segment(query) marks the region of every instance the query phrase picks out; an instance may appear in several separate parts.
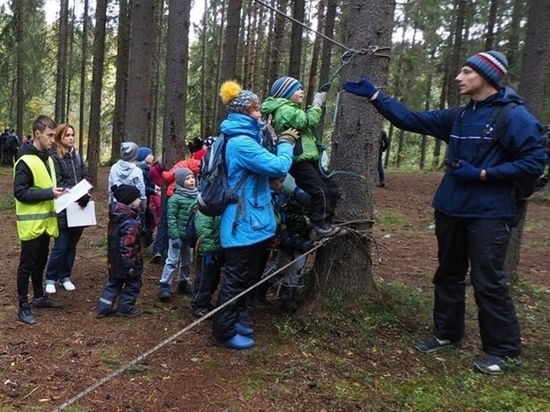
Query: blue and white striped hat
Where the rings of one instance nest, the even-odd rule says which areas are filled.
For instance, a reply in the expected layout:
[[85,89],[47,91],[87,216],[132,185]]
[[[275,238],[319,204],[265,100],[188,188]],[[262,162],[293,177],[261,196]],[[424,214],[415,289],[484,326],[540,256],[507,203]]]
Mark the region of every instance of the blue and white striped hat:
[[290,99],[295,92],[303,87],[301,83],[297,79],[290,77],[281,77],[274,82],[271,88],[271,96],[275,98],[283,97],[282,98]]
[[479,74],[493,86],[497,89],[500,87],[502,81],[506,75],[508,64],[507,58],[501,53],[495,50],[475,54],[466,60],[464,66],[470,67]]

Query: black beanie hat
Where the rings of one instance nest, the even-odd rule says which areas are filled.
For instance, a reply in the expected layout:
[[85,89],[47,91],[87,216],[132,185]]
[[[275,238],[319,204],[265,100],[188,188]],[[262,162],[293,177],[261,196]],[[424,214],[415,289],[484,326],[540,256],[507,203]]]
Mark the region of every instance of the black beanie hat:
[[140,194],[139,190],[134,186],[123,184],[118,186],[114,185],[110,188],[116,200],[121,203],[128,205],[133,202],[136,198],[140,198]]

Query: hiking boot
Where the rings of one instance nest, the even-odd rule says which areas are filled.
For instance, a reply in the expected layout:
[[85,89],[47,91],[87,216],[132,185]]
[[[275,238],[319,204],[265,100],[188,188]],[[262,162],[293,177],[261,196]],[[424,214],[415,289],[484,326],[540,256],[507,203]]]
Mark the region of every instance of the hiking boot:
[[159,283],[159,292],[158,296],[161,301],[164,302],[169,302],[170,300],[170,296],[171,292],[170,289],[170,285],[163,283]]
[[193,295],[193,289],[191,285],[185,280],[179,280],[177,286],[177,291],[182,294],[191,295]]
[[461,348],[461,341],[452,341],[444,339],[439,339],[432,335],[432,336],[425,340],[416,344],[415,347],[418,351],[425,353],[431,353],[447,348]]
[[40,298],[35,298],[32,303],[32,305],[36,308],[61,308],[61,303],[50,298],[48,298],[50,297],[46,295]]
[[235,325],[235,329],[237,333],[238,334],[242,336],[249,337],[255,333],[254,329],[245,325],[240,322],[236,322]]
[[208,308],[204,308],[200,307],[202,308],[195,308],[193,311],[193,315],[197,317],[197,318],[201,318],[207,315],[210,311]]
[[280,290],[279,297],[283,310],[288,313],[293,313],[297,311],[299,307],[298,303],[294,299],[294,288],[289,286],[282,286]]
[[495,375],[500,375],[509,370],[518,366],[523,362],[521,356],[507,357],[500,357],[493,355],[487,355],[480,359],[479,359],[474,362],[474,367],[481,372],[486,374]]
[[311,228],[309,233],[309,237],[311,241],[315,241],[319,240],[323,238],[330,237],[336,235],[340,231],[340,227],[328,225],[327,223],[324,223],[320,225],[315,225]]
[[238,334],[226,341],[218,341],[218,343],[230,349],[240,350],[244,350],[252,348],[255,344],[255,341],[252,339]]
[[115,312],[114,310],[110,310],[112,311],[104,312],[98,312],[96,316],[97,319],[103,319],[116,313]]
[[130,310],[126,311],[118,311],[117,309],[116,316],[123,317],[136,317],[141,315],[142,314],[142,310],[135,307],[132,307]]
[[36,322],[34,317],[31,312],[30,305],[27,303],[23,303],[20,307],[18,313],[18,318],[24,323],[29,324],[33,324]]

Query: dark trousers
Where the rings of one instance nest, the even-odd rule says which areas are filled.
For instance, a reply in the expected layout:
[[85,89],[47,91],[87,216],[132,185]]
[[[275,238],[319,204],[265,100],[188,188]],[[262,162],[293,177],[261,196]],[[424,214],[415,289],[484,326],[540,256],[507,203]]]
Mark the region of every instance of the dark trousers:
[[384,185],[385,183],[385,170],[384,170],[382,154],[380,154],[378,161],[378,171],[379,183],[380,185]]
[[104,314],[108,315],[114,311],[114,305],[118,297],[118,303],[116,311],[122,313],[129,313],[135,306],[142,284],[142,278],[140,277],[129,278],[124,280],[116,279],[109,277],[106,283],[99,299],[98,306],[98,314]]
[[510,238],[510,230],[506,219],[479,219],[453,218],[436,211],[436,234],[438,242],[438,255],[439,265],[433,280],[435,287],[434,316],[434,334],[437,338],[455,341],[463,338],[465,331],[465,279],[470,262],[470,275],[478,311],[478,320],[484,352],[491,355],[502,356],[515,356],[521,353],[521,339],[519,325],[510,293],[509,284],[504,271],[506,253]]
[[28,302],[29,277],[32,281],[34,294],[34,299],[43,297],[44,292],[42,283],[43,277],[43,272],[48,258],[50,237],[46,232],[37,238],[27,241],[22,241],[20,259],[17,276],[17,288],[19,305]]
[[221,252],[218,254],[213,252],[202,255],[198,255],[197,260],[192,304],[193,308],[210,308],[212,304],[211,302],[212,296],[215,292],[218,286],[221,274],[221,269],[224,259]]
[[162,206],[161,211],[161,216],[159,226],[158,226],[156,238],[153,246],[153,250],[154,254],[159,253],[165,256],[168,248],[168,235],[167,212],[168,208],[167,206],[168,202],[168,198],[166,198]]
[[297,163],[293,163],[289,172],[295,180],[297,186],[310,195],[310,212],[309,216],[312,223],[319,224],[325,221],[330,223],[334,214],[339,196],[338,186],[332,178],[327,178],[321,174],[316,161],[304,161]]
[[[225,249],[226,257],[225,269],[224,273],[225,275],[221,289],[218,295],[217,307],[227,302],[253,284],[253,280],[257,278],[259,273],[261,273],[262,257],[265,252],[266,246],[266,242],[260,242],[249,246],[229,248]],[[230,339],[236,335],[235,326],[238,313],[246,309],[247,301],[246,294],[215,314],[213,320],[213,336],[220,341],[224,342]]]
[[63,281],[70,278],[76,256],[76,247],[82,235],[83,231],[83,227],[74,227],[61,229],[59,235],[55,240],[54,245],[51,251],[46,272],[46,284],[50,283],[54,284],[58,281]]

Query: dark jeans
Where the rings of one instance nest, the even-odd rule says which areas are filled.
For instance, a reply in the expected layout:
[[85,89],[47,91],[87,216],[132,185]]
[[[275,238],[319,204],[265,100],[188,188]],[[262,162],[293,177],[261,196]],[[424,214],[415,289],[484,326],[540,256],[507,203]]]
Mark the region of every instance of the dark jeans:
[[46,272],[46,284],[54,284],[58,281],[64,282],[63,281],[70,278],[76,255],[76,247],[82,235],[83,231],[83,227],[75,227],[71,228],[60,229],[60,234],[55,240],[54,246],[51,251]]
[[114,305],[118,297],[117,312],[128,313],[134,308],[142,285],[142,277],[136,277],[123,280],[108,278],[108,279],[99,299],[98,306],[98,314],[104,314],[108,315],[114,311]]
[[167,210],[168,198],[166,198],[162,206],[161,211],[161,216],[159,226],[158,226],[156,238],[153,247],[153,253],[155,254],[159,253],[165,256],[168,248],[168,233],[167,214]]
[[385,173],[383,164],[382,153],[379,157],[378,162],[378,171],[379,183],[380,185],[384,185],[385,183]]
[[29,277],[32,281],[34,296],[35,299],[40,298],[44,295],[42,282],[43,278],[43,272],[47,262],[48,257],[50,237],[46,232],[37,238],[27,241],[22,241],[20,259],[17,276],[17,288],[19,304],[20,306],[24,303],[28,303],[28,299]]
[[[218,295],[217,306],[221,306],[252,285],[253,280],[257,278],[261,272],[262,259],[261,258],[265,252],[266,246],[266,242],[260,242],[249,246],[229,248],[225,249],[226,259],[224,275],[225,274],[221,289]],[[247,303],[247,298],[245,294],[215,314],[213,320],[213,336],[223,343],[236,335],[235,324],[237,321],[237,314],[242,311],[245,311]]]
[[482,219],[454,218],[436,211],[435,215],[439,265],[433,280],[435,287],[434,316],[434,334],[437,338],[455,341],[462,339],[465,332],[465,279],[470,262],[470,276],[478,309],[478,320],[484,352],[491,355],[501,356],[515,356],[521,354],[521,339],[519,325],[511,297],[509,284],[504,271],[506,253],[510,238],[510,230],[506,219]]
[[215,292],[218,286],[221,274],[221,269],[224,259],[221,252],[218,254],[214,253],[210,253],[202,255],[198,255],[197,260],[192,304],[193,308],[210,308],[212,304],[211,302],[212,296]]
[[316,161],[309,162],[304,160],[303,162],[293,163],[289,172],[295,180],[297,186],[309,194],[311,199],[309,216],[312,222],[318,224],[326,221],[330,223],[334,214],[338,200],[340,196],[336,182],[331,178],[327,178],[321,174]]

